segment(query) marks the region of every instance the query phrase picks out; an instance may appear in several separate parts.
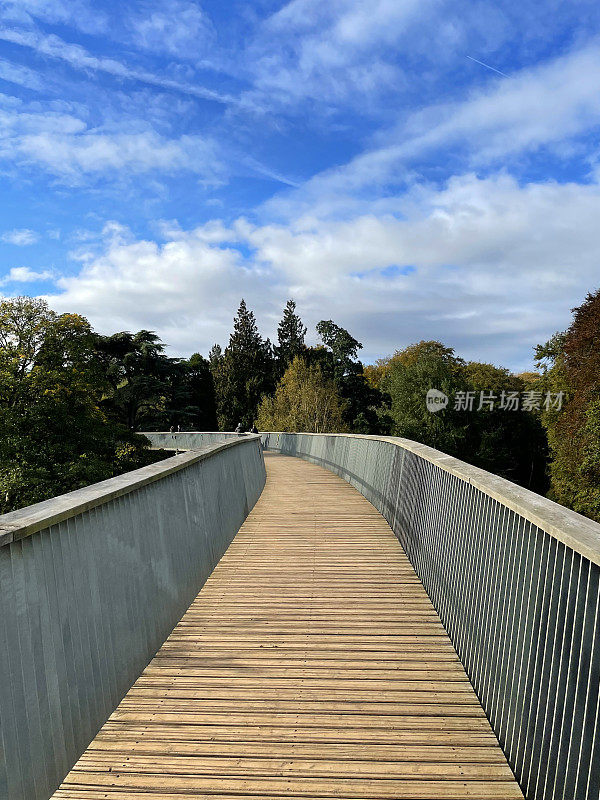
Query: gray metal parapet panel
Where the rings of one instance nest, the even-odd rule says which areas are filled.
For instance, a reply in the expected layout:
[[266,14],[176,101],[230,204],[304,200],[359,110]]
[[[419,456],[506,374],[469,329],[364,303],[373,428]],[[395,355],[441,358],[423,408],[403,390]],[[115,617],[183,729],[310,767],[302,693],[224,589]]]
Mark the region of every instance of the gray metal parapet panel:
[[178,450],[182,451],[196,449],[203,446],[215,444],[220,442],[236,440],[247,437],[250,434],[239,434],[232,432],[142,432],[141,434],[149,439],[153,448],[163,448],[169,450]]
[[399,438],[326,434],[264,433],[262,437],[264,448],[305,459],[329,469],[351,483],[383,514],[398,537],[440,615],[511,766],[528,800],[598,800],[600,793],[600,525],[505,480],[425,446]]
[[202,448],[76,492],[0,517],[0,661],[0,796],[4,800],[47,800],[153,656],[189,606],[260,495],[266,478],[259,437],[253,436]]

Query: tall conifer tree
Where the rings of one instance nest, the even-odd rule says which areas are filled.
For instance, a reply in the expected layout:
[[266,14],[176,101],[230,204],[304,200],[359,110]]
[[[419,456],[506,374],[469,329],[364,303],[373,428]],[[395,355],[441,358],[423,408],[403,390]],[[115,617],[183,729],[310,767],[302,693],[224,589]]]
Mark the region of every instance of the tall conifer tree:
[[295,357],[302,355],[306,349],[305,342],[305,337],[307,330],[300,317],[296,312],[296,304],[292,299],[288,300],[278,327],[278,345],[274,347],[276,362],[276,369],[278,377],[282,376]]
[[215,362],[214,376],[218,407],[217,411],[220,430],[234,430],[239,422],[246,430],[252,425],[256,417],[258,405],[263,395],[273,391],[274,386],[272,346],[268,339],[263,341],[258,330],[254,314],[248,308],[242,298],[234,323],[234,329],[221,359]]

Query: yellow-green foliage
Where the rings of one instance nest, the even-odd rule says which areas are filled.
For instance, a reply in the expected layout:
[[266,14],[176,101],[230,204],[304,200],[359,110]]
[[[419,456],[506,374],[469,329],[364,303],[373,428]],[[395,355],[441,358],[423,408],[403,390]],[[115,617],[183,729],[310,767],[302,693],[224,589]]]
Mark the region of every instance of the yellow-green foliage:
[[277,388],[274,396],[263,398],[258,411],[258,427],[263,430],[310,432],[314,433],[333,432],[342,432],[346,430],[343,421],[343,413],[345,406],[337,391],[334,381],[324,376],[319,364],[309,365],[300,357],[296,357],[286,371]]

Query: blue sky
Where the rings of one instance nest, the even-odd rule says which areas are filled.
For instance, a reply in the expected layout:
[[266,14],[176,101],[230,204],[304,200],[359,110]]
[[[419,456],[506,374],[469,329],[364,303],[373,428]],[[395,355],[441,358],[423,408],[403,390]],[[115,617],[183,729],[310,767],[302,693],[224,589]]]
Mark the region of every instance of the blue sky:
[[177,354],[206,353],[213,342],[225,343],[241,295],[255,311],[264,334],[273,336],[286,298],[293,297],[311,330],[319,319],[331,317],[363,342],[365,362],[423,338],[439,338],[463,356],[521,369],[531,365],[532,347],[569,323],[570,309],[600,285],[600,4],[586,0],[469,0],[316,0],[221,2],[186,0],[21,0],[0,4],[0,293],[45,295],[55,310],[81,312],[101,331],[155,329]]

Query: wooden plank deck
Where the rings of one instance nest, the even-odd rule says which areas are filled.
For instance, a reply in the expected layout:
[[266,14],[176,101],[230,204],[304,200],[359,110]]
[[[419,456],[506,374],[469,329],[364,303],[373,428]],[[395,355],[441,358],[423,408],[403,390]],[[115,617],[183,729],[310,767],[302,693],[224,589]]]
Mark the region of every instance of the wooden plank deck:
[[179,800],[183,797],[240,800],[247,798],[394,798],[398,800],[518,800],[522,795],[454,650],[426,594],[386,521],[358,492],[332,473],[297,459],[266,454],[268,480],[262,496],[194,603],[54,795],[55,800]]

